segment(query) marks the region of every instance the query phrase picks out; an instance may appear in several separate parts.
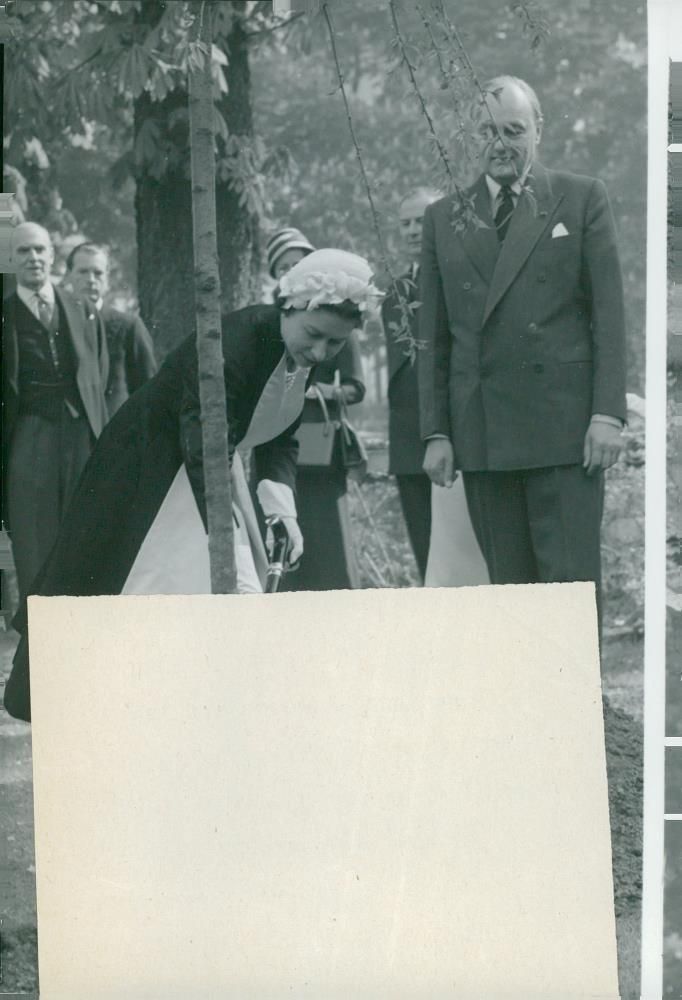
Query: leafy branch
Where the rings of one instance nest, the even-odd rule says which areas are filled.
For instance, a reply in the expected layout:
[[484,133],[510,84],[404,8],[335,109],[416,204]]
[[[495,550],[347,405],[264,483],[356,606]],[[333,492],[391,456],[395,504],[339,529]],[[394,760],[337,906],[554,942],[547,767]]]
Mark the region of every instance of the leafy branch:
[[459,53],[460,60],[468,74],[475,89],[479,94],[481,101],[489,116],[496,136],[507,150],[508,145],[497,124],[488,100],[488,92],[485,91],[475,70],[457,27],[451,21],[445,9],[443,0],[433,0],[433,7],[445,37],[450,46]]
[[297,21],[306,15],[306,12],[302,11],[300,12],[295,12],[289,17],[263,28],[255,30],[250,30],[244,33],[249,37],[258,39],[276,32],[280,30],[289,28]]
[[420,107],[451,184],[456,185],[454,176],[448,155],[436,131],[434,123],[423,94],[417,81],[415,67],[409,57],[404,37],[401,30],[397,14],[395,0],[389,0],[389,7],[395,35],[395,40],[400,50],[402,61],[407,69],[411,84]]
[[[480,98],[481,104],[485,109],[490,120],[496,141],[500,141],[505,151],[510,152],[509,144],[498,125],[488,99],[489,95],[497,96],[497,92],[487,91],[481,83],[457,27],[451,22],[444,6],[444,0],[433,0],[433,7],[445,37],[452,48],[459,54],[459,58]],[[453,205],[453,224],[456,230],[460,230],[472,222],[479,228],[486,225],[472,214],[474,208],[473,201],[459,197],[460,205]],[[524,182],[524,189],[534,207],[537,206],[534,195],[527,178]],[[532,4],[521,4],[517,5],[527,10]]]
[[453,101],[457,124],[457,131],[466,156],[471,161],[470,142],[466,141],[468,136],[468,132],[461,113],[461,89],[451,68],[447,66],[443,58],[443,51],[436,38],[430,18],[419,0],[416,0],[416,8],[429,39],[430,46],[435,55],[442,82],[442,90],[449,90],[453,92]]
[[544,16],[535,0],[525,0],[525,2],[510,2],[511,12],[521,19],[523,26],[523,31],[531,36],[531,48],[535,50],[550,33],[549,22]]
[[365,189],[379,248],[380,257],[387,274],[396,298],[402,321],[394,332],[395,342],[405,343],[407,356],[414,362],[417,349],[421,346],[412,334],[411,325],[412,311],[410,305],[416,307],[417,303],[408,303],[392,270],[370,181],[357,137],[336,43],[336,37],[329,9],[329,2],[323,2],[320,7],[328,32],[338,85],[343,101],[350,134]]

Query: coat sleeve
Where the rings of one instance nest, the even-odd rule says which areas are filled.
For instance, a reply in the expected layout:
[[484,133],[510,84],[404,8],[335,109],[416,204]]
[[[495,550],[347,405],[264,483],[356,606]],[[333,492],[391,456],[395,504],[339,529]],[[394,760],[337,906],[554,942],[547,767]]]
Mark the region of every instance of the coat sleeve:
[[258,446],[253,449],[253,459],[255,466],[256,481],[268,480],[288,486],[295,495],[298,448],[296,433],[300,423],[300,417],[285,430],[285,431],[270,441]]
[[181,453],[190,483],[205,529],[207,530],[207,515],[203,469],[203,449],[200,406],[196,360],[185,372],[179,411],[179,432]]
[[127,386],[131,394],[139,388],[156,373],[157,367],[152,339],[145,325],[139,316],[134,316],[127,332],[125,361]]
[[435,236],[434,211],[437,204],[427,207],[424,217],[419,285],[419,300],[421,304],[417,312],[418,338],[424,344],[417,350],[417,359],[420,406],[420,428],[423,441],[434,435],[450,436],[449,375],[451,341],[441,275],[438,261]]
[[591,303],[591,326],[593,349],[593,389],[592,412],[614,416],[625,421],[627,416],[626,391],[625,315],[622,277],[618,253],[615,226],[605,186],[600,180],[595,180],[589,193],[585,214],[583,242],[585,268]]

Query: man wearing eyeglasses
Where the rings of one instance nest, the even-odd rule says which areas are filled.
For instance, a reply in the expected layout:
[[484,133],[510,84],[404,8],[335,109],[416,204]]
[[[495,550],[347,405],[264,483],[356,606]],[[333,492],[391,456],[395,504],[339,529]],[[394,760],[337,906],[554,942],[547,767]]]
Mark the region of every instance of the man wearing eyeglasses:
[[614,224],[603,182],[542,167],[536,155],[543,128],[541,105],[531,86],[515,77],[502,76],[486,83],[472,115],[481,174],[462,200],[456,192],[426,208],[421,265],[419,335],[427,343],[419,364],[422,437],[426,443],[424,467],[434,483],[448,486],[461,471],[473,525],[493,583],[595,581],[599,598],[600,540],[604,472],[618,459],[625,416],[625,327],[622,283]]

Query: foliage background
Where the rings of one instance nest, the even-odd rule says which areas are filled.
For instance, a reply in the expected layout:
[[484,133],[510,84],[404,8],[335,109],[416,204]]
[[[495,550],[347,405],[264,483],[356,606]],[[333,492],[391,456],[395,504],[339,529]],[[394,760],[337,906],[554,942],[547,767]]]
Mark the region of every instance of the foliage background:
[[[118,261],[117,292],[131,300],[138,293],[135,228],[135,162],[145,157],[150,134],[134,137],[131,98],[140,87],[130,49],[138,0],[109,0],[108,4],[73,0],[24,0],[23,16],[37,34],[23,56],[11,90],[12,106],[6,108],[5,162],[26,177],[29,215],[64,228],[50,204],[57,190],[76,225],[90,237],[110,244]],[[636,0],[573,0],[548,8],[550,33],[534,48],[513,5],[445,0],[446,11],[455,20],[480,79],[505,71],[526,78],[539,93],[546,121],[540,153],[545,164],[601,176],[607,182],[619,230],[628,306],[630,390],[643,390],[646,166],[646,7]],[[377,258],[375,238],[357,168],[322,20],[308,17],[281,31],[264,21],[249,26],[250,89],[256,150],[250,188],[262,187],[262,197],[254,207],[263,233],[278,223],[296,223],[316,245],[335,243]],[[399,199],[408,189],[424,183],[443,184],[443,172],[403,69],[398,66],[387,5],[344,0],[332,7],[340,58],[365,161],[373,181],[390,250],[400,260],[395,217]],[[442,89],[434,53],[413,4],[401,3],[398,9],[420,85],[426,93],[441,140],[450,146],[455,167],[465,176],[468,168],[461,150],[453,147],[454,123],[452,91]],[[111,32],[115,81],[109,101],[91,94],[87,61],[95,39],[104,26]],[[84,126],[73,113],[71,87],[90,120]],[[78,70],[44,76],[58,54],[63,67],[82,66]],[[267,4],[232,6],[266,8]]]

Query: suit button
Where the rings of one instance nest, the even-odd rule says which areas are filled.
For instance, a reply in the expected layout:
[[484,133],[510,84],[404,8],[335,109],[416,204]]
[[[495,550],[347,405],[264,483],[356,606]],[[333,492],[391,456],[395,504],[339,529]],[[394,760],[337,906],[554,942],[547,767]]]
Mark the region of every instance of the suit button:
[[533,365],[533,370],[535,373],[540,374],[544,372],[544,365],[540,363],[538,363]]
[[533,322],[531,322],[528,326],[528,328],[529,332],[533,333],[537,332],[538,328],[537,324]]
[[547,278],[545,273],[542,273],[538,275],[538,281],[543,283],[546,282]]
[[467,291],[471,290],[472,286],[471,282],[466,281],[468,282],[464,282],[462,288],[466,291]]

